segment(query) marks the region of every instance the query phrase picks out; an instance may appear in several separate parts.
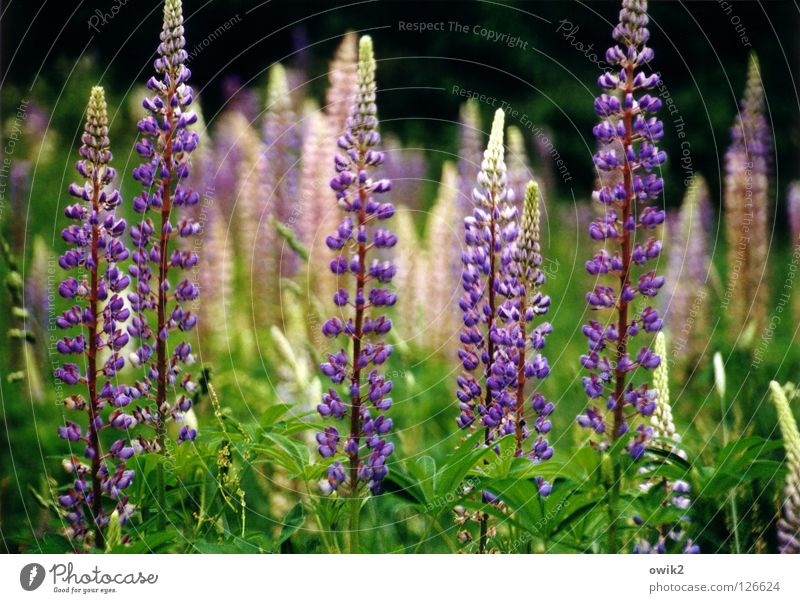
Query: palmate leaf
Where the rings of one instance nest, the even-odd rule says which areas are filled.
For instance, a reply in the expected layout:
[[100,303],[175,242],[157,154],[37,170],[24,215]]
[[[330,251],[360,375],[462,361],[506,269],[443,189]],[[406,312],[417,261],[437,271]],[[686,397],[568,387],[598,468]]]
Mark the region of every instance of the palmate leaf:
[[557,479],[564,479],[580,483],[595,478],[599,475],[600,463],[600,457],[595,451],[588,447],[583,447],[566,459],[556,457],[542,463],[534,464],[531,460],[524,457],[515,457],[511,455],[506,461],[497,463],[489,462],[486,466],[474,468],[473,474],[485,476],[490,479],[532,479],[536,477],[541,477],[551,482]]
[[262,457],[255,462],[273,462],[287,470],[293,477],[304,476],[309,462],[309,450],[305,445],[281,434],[262,432],[263,440],[253,447],[254,451]]
[[727,496],[730,489],[747,482],[759,479],[766,479],[771,480],[782,476],[784,470],[779,462],[767,457],[782,446],[782,442],[778,440],[769,440],[756,436],[751,436],[730,442],[718,452],[716,466],[703,468],[699,473],[698,495],[706,497]]
[[282,521],[282,528],[277,541],[274,546],[275,550],[279,550],[281,545],[288,540],[296,532],[300,529],[305,521],[305,516],[302,503],[296,503],[284,517]]
[[471,469],[482,461],[495,454],[492,449],[483,445],[484,434],[477,431],[468,438],[448,456],[440,468],[432,457],[427,456],[411,461],[402,462],[392,466],[392,470],[384,481],[384,487],[386,491],[414,505],[418,511],[436,516],[445,510],[450,508],[462,498],[461,486]]

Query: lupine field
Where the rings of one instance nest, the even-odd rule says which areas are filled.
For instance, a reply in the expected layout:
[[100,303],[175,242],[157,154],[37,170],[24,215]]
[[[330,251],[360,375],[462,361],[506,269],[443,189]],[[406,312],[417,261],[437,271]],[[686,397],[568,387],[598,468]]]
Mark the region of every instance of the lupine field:
[[287,3],[156,1],[94,3],[44,17],[14,1],[3,3],[0,195],[0,409],[0,537],[7,553],[800,553],[800,345],[800,202],[797,8],[794,3],[561,2]]

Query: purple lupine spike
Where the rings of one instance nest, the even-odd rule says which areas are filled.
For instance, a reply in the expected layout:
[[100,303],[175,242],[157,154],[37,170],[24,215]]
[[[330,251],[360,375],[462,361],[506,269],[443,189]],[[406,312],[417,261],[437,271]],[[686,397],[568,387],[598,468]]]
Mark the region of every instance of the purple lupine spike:
[[483,145],[483,134],[479,109],[476,101],[470,100],[461,106],[459,113],[459,141],[457,165],[459,184],[459,194],[457,198],[457,204],[459,215],[466,215],[472,211],[472,191],[475,185],[476,178],[481,168],[484,150]]
[[241,114],[251,123],[255,120],[260,113],[258,95],[255,90],[247,87],[243,84],[240,77],[234,74],[225,77],[222,82],[222,92],[227,110]]
[[[679,360],[678,374],[681,378],[688,362],[698,363],[707,346],[707,331],[710,321],[708,298],[709,294],[708,282],[711,265],[709,240],[711,213],[708,188],[704,178],[696,173],[688,188],[675,222],[667,228],[669,239],[669,250],[667,266],[667,282],[669,287],[664,296],[664,321],[669,331],[675,360]],[[634,249],[633,256],[634,264],[652,256],[656,251],[655,246],[661,243],[655,242],[649,246],[639,246]]]
[[[78,331],[57,341],[57,351],[71,359],[80,356],[81,362],[65,362],[54,375],[67,385],[79,385],[84,393],[71,395],[63,401],[66,408],[87,413],[86,424],[84,428],[71,420],[59,429],[59,436],[73,443],[82,443],[82,455],[90,460],[91,466],[81,464],[74,455],[64,464],[76,482],[60,499],[70,525],[68,535],[78,541],[84,541],[90,532],[87,519],[93,527],[94,545],[102,549],[104,545],[104,529],[110,518],[103,506],[103,496],[111,498],[123,520],[132,512],[122,491],[131,483],[133,472],[125,470],[125,463],[136,447],[126,439],[119,439],[107,450],[103,449],[100,434],[103,430],[114,427],[126,433],[136,425],[135,420],[119,423],[133,397],[130,387],[115,384],[115,376],[125,364],[120,352],[128,342],[128,336],[122,329],[130,314],[121,295],[131,280],[117,265],[128,260],[129,252],[120,240],[126,229],[125,221],[116,217],[115,212],[121,201],[120,193],[112,187],[116,171],[109,165],[112,157],[109,147],[107,109],[103,87],[94,87],[91,92],[79,160],[75,166],[83,182],[70,184],[69,193],[79,200],[65,209],[65,215],[75,223],[62,230],[62,238],[70,247],[58,262],[67,272],[83,272],[66,278],[59,287],[59,295],[74,304],[55,321],[63,329]],[[123,471],[129,478],[111,489],[111,475]]]
[[513,201],[520,215],[523,213],[528,182],[534,177],[530,167],[523,136],[518,127],[514,126],[508,126],[506,135],[508,178],[508,184],[510,192],[513,196]]
[[747,326],[753,325],[756,333],[761,333],[766,326],[770,302],[769,280],[764,270],[769,254],[769,181],[772,146],[769,126],[764,113],[765,97],[757,56],[751,53],[744,97],[731,132],[732,142],[725,155],[726,172],[723,189],[729,277],[723,307],[727,309],[730,340],[738,340]]
[[[395,269],[389,262],[367,259],[370,248],[392,248],[396,243],[396,236],[380,224],[395,213],[391,203],[378,201],[376,196],[391,189],[389,180],[374,180],[369,174],[383,162],[383,154],[375,148],[380,143],[376,104],[375,63],[371,37],[363,36],[359,42],[358,92],[347,121],[347,129],[338,142],[340,149],[334,160],[337,175],[330,184],[345,215],[336,231],[328,236],[326,243],[337,255],[331,263],[331,271],[337,275],[341,288],[332,296],[340,311],[322,326],[323,334],[330,338],[345,337],[352,342],[352,355],[343,348],[328,355],[328,361],[321,365],[321,371],[337,386],[329,389],[318,408],[320,415],[345,421],[350,426],[347,435],[340,435],[336,428],[329,427],[317,436],[319,453],[323,458],[335,457],[343,453],[348,462],[347,472],[338,459],[330,466],[327,479],[321,485],[322,491],[331,492],[344,484],[350,496],[356,497],[364,484],[376,495],[388,470],[386,463],[393,450],[393,445],[385,439],[393,422],[383,414],[391,405],[392,382],[380,374],[380,367],[392,353],[392,346],[383,341],[393,324],[381,311],[396,304],[396,294],[389,288]],[[345,279],[353,276],[353,289],[345,287]]]
[[794,181],[790,183],[787,196],[787,215],[792,245],[797,245],[800,240],[800,181]]
[[[251,265],[253,269],[251,277],[253,286],[266,282],[277,283],[281,278],[293,276],[299,267],[298,257],[279,234],[272,219],[294,231],[298,228],[299,217],[297,213],[299,155],[301,143],[300,130],[296,123],[285,69],[279,64],[274,64],[270,70],[263,130],[263,149],[258,166],[263,203],[258,235],[255,240]],[[262,292],[260,304],[263,310],[260,321],[267,322],[274,318],[280,305],[280,287],[270,287],[268,291]]]
[[384,142],[385,163],[384,168],[385,177],[391,180],[393,184],[394,197],[403,201],[406,206],[415,210],[420,209],[420,203],[424,197],[422,188],[425,182],[426,168],[425,156],[421,148],[405,147],[397,137],[385,137]]
[[219,208],[212,206],[208,210],[202,233],[204,256],[204,269],[197,271],[198,284],[201,293],[209,293],[204,298],[204,303],[199,305],[198,340],[202,351],[212,356],[222,353],[228,338],[227,332],[233,322],[230,316],[230,308],[233,291],[234,268],[232,242],[228,234],[228,223]]
[[[644,493],[656,488],[663,492],[662,506],[670,506],[681,513],[679,520],[661,525],[649,525],[639,516],[633,518],[640,529],[632,552],[640,554],[661,554],[669,552],[682,552],[687,554],[700,553],[700,547],[687,537],[687,527],[690,521],[689,511],[691,507],[691,485],[682,479],[674,480],[651,478],[639,486]],[[669,368],[667,360],[667,348],[666,337],[662,331],[655,336],[654,352],[664,360],[654,372],[653,381],[654,391],[657,391],[656,408],[650,420],[654,437],[658,439],[653,443],[653,447],[670,452],[684,459],[688,458],[685,451],[680,448],[680,437],[673,422],[669,385]],[[641,466],[639,472],[644,473],[654,470],[654,466]],[[648,539],[648,533],[657,535],[654,542]]]
[[[139,421],[148,420],[156,429],[156,450],[165,450],[166,424],[169,418],[181,423],[192,404],[192,395],[197,387],[182,367],[194,361],[189,342],[181,341],[168,350],[170,334],[176,331],[186,332],[195,327],[197,317],[186,307],[200,295],[198,286],[185,277],[179,280],[179,271],[192,269],[198,263],[198,254],[178,241],[200,233],[200,225],[191,218],[189,209],[198,203],[199,195],[188,187],[191,154],[198,145],[199,135],[188,127],[197,122],[197,115],[189,109],[195,92],[186,83],[192,72],[187,68],[181,0],[165,0],[161,39],[154,65],[156,75],[148,79],[147,86],[154,96],[144,98],[142,105],[149,114],[137,123],[141,136],[135,147],[144,162],[132,171],[145,190],[133,201],[134,210],[143,217],[130,231],[134,249],[131,273],[136,280],[136,289],[127,295],[134,315],[128,331],[138,347],[130,356],[133,365],[142,369],[143,377],[136,385],[139,399],[152,404],[153,408],[138,408],[134,416]],[[155,221],[147,214],[155,214]]]
[[215,204],[226,217],[236,216],[241,236],[243,240],[239,243],[243,251],[250,251],[249,240],[253,212],[249,210],[251,205],[257,205],[259,200],[250,198],[247,190],[248,182],[252,180],[254,188],[259,189],[261,183],[257,181],[255,165],[258,158],[261,154],[260,143],[257,133],[246,116],[237,110],[231,109],[225,111],[216,122],[213,139],[205,138],[207,146],[204,153],[210,165],[199,165],[200,169],[209,173],[212,177],[209,183],[212,187]]
[[[615,441],[630,430],[635,434],[627,448],[634,459],[642,456],[651,430],[644,423],[631,429],[628,423],[631,411],[648,418],[654,411],[653,395],[646,382],[638,385],[631,382],[631,374],[638,369],[654,369],[661,360],[646,347],[633,346],[636,334],[660,331],[661,321],[652,301],[665,281],[649,266],[659,257],[660,245],[654,237],[636,241],[637,233],[654,229],[664,221],[664,211],[647,204],[662,195],[664,181],[652,172],[666,160],[666,154],[656,146],[663,133],[663,125],[653,114],[662,104],[658,98],[646,92],[658,84],[659,76],[645,71],[655,53],[646,45],[649,38],[646,0],[623,0],[619,23],[612,32],[617,44],[608,49],[605,60],[615,68],[599,76],[598,83],[605,91],[595,101],[595,111],[601,119],[593,133],[602,147],[594,157],[596,169],[612,177],[600,177],[600,185],[593,195],[605,213],[589,226],[589,236],[605,245],[586,264],[587,272],[597,278],[595,288],[586,295],[589,306],[607,319],[590,320],[583,328],[589,344],[588,354],[581,356],[581,363],[590,373],[582,378],[584,387],[593,404],[577,419],[580,425]],[[612,412],[611,425],[607,425],[600,403]],[[652,250],[636,262],[639,247]],[[613,277],[615,285],[605,284],[608,277]]]
[[356,94],[357,82],[358,38],[354,32],[348,31],[344,35],[331,63],[329,71],[329,87],[326,93],[325,106],[325,112],[328,119],[328,128],[336,139],[345,133],[346,122]]
[[[502,414],[492,400],[494,380],[491,370],[499,343],[495,322],[502,299],[513,297],[515,293],[504,284],[504,276],[511,271],[513,260],[513,244],[517,237],[516,210],[508,201],[508,191],[504,158],[503,137],[504,112],[499,109],[495,114],[490,138],[477,180],[478,185],[473,191],[474,209],[471,215],[464,219],[466,248],[462,255],[462,280],[463,294],[459,305],[463,313],[463,326],[460,338],[463,347],[457,352],[464,371],[459,375],[457,396],[461,412],[456,423],[463,429],[472,428],[477,418],[486,429],[486,443],[495,440],[501,426]],[[485,388],[480,381],[486,377]]]
[[[514,433],[516,441],[515,455],[525,455],[538,463],[552,458],[553,450],[546,437],[551,427],[550,416],[555,408],[537,389],[530,400],[534,418],[529,422],[530,413],[526,411],[526,384],[535,379],[539,382],[548,376],[550,369],[547,359],[542,353],[546,337],[552,330],[550,323],[542,322],[534,326],[534,320],[547,312],[551,299],[540,291],[546,277],[540,268],[542,261],[539,240],[539,222],[540,218],[538,185],[531,180],[526,187],[520,236],[513,251],[513,260],[510,270],[502,275],[501,292],[508,295],[498,309],[494,339],[499,343],[487,384],[491,391],[492,406],[488,413],[501,417],[498,429],[500,434]],[[549,494],[551,485],[539,477],[539,492],[543,495]],[[523,445],[532,433],[537,434],[527,453],[523,453]]]

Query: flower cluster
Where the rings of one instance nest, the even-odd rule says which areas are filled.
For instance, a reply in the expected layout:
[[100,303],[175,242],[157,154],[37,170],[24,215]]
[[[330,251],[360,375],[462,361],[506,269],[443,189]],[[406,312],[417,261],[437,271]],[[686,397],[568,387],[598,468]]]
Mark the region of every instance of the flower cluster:
[[[77,170],[84,182],[71,184],[68,192],[79,201],[66,207],[65,214],[73,223],[62,231],[62,238],[71,247],[59,258],[59,265],[67,272],[80,272],[63,280],[58,289],[59,295],[74,304],[55,319],[57,326],[66,330],[77,330],[78,334],[65,336],[57,341],[57,350],[66,357],[80,357],[79,361],[67,361],[55,371],[55,376],[68,386],[80,386],[82,393],[71,394],[63,401],[66,409],[87,413],[85,426],[69,419],[58,431],[60,437],[82,448],[81,454],[90,464],[83,463],[74,454],[62,465],[74,477],[74,484],[58,498],[69,524],[68,536],[79,541],[84,540],[91,530],[86,520],[93,526],[94,544],[102,549],[104,540],[103,530],[109,521],[109,513],[103,508],[102,497],[111,498],[123,524],[134,510],[123,492],[132,483],[134,471],[126,469],[125,462],[142,447],[138,439],[130,440],[129,431],[136,426],[137,420],[127,409],[137,394],[130,387],[112,383],[126,362],[120,352],[130,339],[122,328],[130,314],[120,293],[130,284],[130,278],[116,265],[128,259],[129,251],[120,239],[126,229],[125,221],[116,217],[115,212],[121,201],[120,193],[111,187],[117,173],[109,164],[112,158],[109,146],[107,108],[103,89],[95,86],[91,92]],[[99,435],[107,429],[115,429],[126,435],[104,449]]]
[[766,327],[770,303],[768,280],[764,278],[764,267],[768,259],[770,236],[769,211],[769,175],[771,144],[770,129],[765,117],[765,98],[758,61],[754,53],[750,58],[746,88],[740,111],[731,132],[732,142],[726,153],[723,198],[725,209],[726,235],[728,253],[729,279],[726,295],[729,306],[727,313],[729,317],[730,339],[735,340],[740,338],[745,327],[752,324],[759,333]]
[[[198,298],[199,287],[185,278],[176,284],[168,278],[171,270],[188,270],[198,263],[198,254],[175,241],[200,233],[200,225],[188,217],[176,219],[173,213],[197,204],[200,196],[184,184],[189,175],[189,155],[198,145],[198,134],[188,128],[197,121],[197,115],[188,109],[193,100],[193,89],[186,84],[191,72],[185,65],[186,57],[181,0],[166,0],[161,41],[154,64],[156,75],[148,80],[147,87],[154,95],[144,99],[143,105],[149,114],[138,122],[138,128],[142,136],[136,144],[136,150],[144,161],[132,173],[145,189],[133,202],[134,209],[143,219],[129,229],[134,247],[131,274],[137,281],[135,290],[127,295],[134,315],[127,330],[139,345],[130,356],[133,365],[144,369],[143,379],[135,384],[138,396],[154,403],[155,408],[137,408],[136,419],[154,425],[157,433],[157,448],[163,450],[167,417],[182,422],[192,405],[192,394],[196,387],[180,365],[193,362],[190,343],[181,341],[168,352],[167,345],[170,332],[191,330],[196,325],[197,317],[183,305]],[[196,431],[185,423],[179,430],[178,442],[195,439]],[[187,393],[170,397],[179,386]],[[157,216],[157,222],[147,216],[149,211]]]
[[[689,522],[688,512],[691,506],[690,494],[691,490],[690,484],[684,480],[665,480],[651,479],[640,486],[645,493],[656,487],[664,493],[665,499],[661,506],[669,505],[680,513],[680,520],[671,525],[655,526],[648,526],[641,517],[635,516],[633,521],[643,529],[658,533],[654,543],[640,536],[633,548],[633,553],[646,554],[663,554],[669,552],[700,553],[699,546],[686,536],[685,524]],[[658,332],[653,350],[664,360],[654,371],[653,384],[657,393],[656,408],[651,418],[653,429],[653,437],[659,439],[653,445],[685,459],[688,455],[678,446],[680,438],[674,425],[670,400],[666,338],[663,332]],[[650,471],[653,467],[641,467],[642,474]]]
[[[526,188],[520,235],[513,250],[514,255],[510,270],[499,278],[499,292],[507,297],[500,305],[497,312],[496,326],[492,336],[498,346],[486,382],[491,394],[491,404],[483,422],[496,427],[502,435],[515,433],[517,456],[523,456],[523,442],[530,436],[531,426],[537,435],[527,456],[537,462],[552,458],[553,450],[545,437],[552,427],[549,419],[555,407],[537,390],[529,401],[536,418],[529,427],[525,417],[525,387],[528,380],[535,377],[540,380],[548,376],[550,369],[547,359],[541,353],[547,336],[553,329],[547,321],[533,326],[534,317],[545,315],[551,299],[540,291],[546,277],[540,268],[542,261],[539,240],[539,199],[538,184],[529,181]],[[550,493],[550,484],[539,478],[539,492],[544,495]],[[527,356],[528,347],[533,354]]]
[[[301,142],[291,99],[286,70],[277,62],[270,70],[266,101],[267,105],[263,126],[263,151],[259,159],[258,171],[263,191],[255,220],[261,231],[254,243],[255,258],[251,258],[253,270],[251,287],[266,282],[280,282],[280,278],[291,277],[298,269],[298,258],[282,240],[271,220],[292,228],[297,220],[297,203],[298,195],[297,166]],[[276,286],[262,293],[262,307],[274,316],[280,305],[280,287]]]
[[[644,69],[655,54],[647,45],[649,37],[646,0],[624,0],[619,23],[612,32],[616,43],[606,52],[606,62],[616,67],[600,76],[598,83],[606,91],[595,100],[595,110],[601,120],[593,132],[602,148],[593,157],[596,168],[606,174],[594,196],[603,208],[603,216],[590,224],[589,235],[596,241],[613,243],[613,249],[602,247],[586,265],[587,272],[596,278],[613,277],[617,287],[599,282],[586,298],[591,310],[610,313],[608,322],[594,318],[582,327],[590,348],[581,358],[582,365],[591,372],[583,378],[584,389],[591,400],[601,402],[614,414],[610,437],[615,440],[628,432],[630,410],[648,418],[654,413],[656,392],[643,383],[637,386],[630,382],[629,375],[638,369],[653,370],[662,360],[646,346],[630,354],[632,338],[641,332],[658,332],[663,324],[658,312],[646,301],[656,296],[665,281],[654,270],[643,268],[636,283],[633,274],[634,267],[644,267],[661,255],[661,242],[652,236],[643,241],[636,241],[636,232],[653,230],[664,221],[664,211],[646,203],[662,195],[664,181],[652,172],[666,160],[666,154],[655,145],[663,134],[663,124],[652,114],[662,106],[658,97],[645,92],[659,83],[658,74],[648,74]],[[607,433],[605,413],[594,403],[578,419],[578,424],[599,434]],[[653,428],[641,422],[627,446],[634,460],[642,456]],[[640,310],[630,307],[638,298]]]
[[778,536],[779,552],[784,553],[800,554],[800,434],[784,391],[778,383],[774,381],[770,383],[771,397],[777,411],[779,424],[783,438],[787,456],[787,475],[785,489],[785,498],[782,509],[783,513],[778,522]]
[[503,420],[503,413],[498,406],[506,402],[493,400],[493,394],[503,389],[501,381],[487,378],[485,390],[478,377],[490,376],[490,370],[494,362],[497,346],[501,344],[496,324],[497,311],[503,299],[513,298],[516,292],[503,277],[511,274],[514,257],[514,243],[518,237],[517,213],[509,199],[503,141],[504,113],[499,109],[495,114],[489,141],[478,177],[478,186],[473,191],[474,208],[471,215],[464,219],[466,248],[462,255],[462,282],[463,294],[459,304],[463,314],[463,326],[460,337],[462,347],[457,353],[464,370],[458,378],[458,396],[460,413],[456,423],[463,429],[472,427],[477,418],[486,428],[486,442],[491,442],[497,434],[509,433],[507,425]]
[[708,285],[711,263],[709,234],[711,230],[712,212],[710,205],[708,187],[704,178],[696,173],[689,185],[680,209],[674,229],[670,227],[667,281],[669,287],[664,296],[665,300],[664,322],[669,332],[675,354],[681,362],[678,367],[682,378],[686,361],[698,361],[703,356],[707,343],[707,333],[710,323],[708,298],[710,294]]
[[356,98],[347,121],[346,132],[337,140],[340,151],[335,158],[336,176],[330,184],[345,215],[335,232],[326,238],[326,245],[338,255],[329,264],[340,285],[350,276],[354,282],[354,291],[343,286],[332,295],[339,312],[323,324],[322,331],[329,338],[346,337],[352,347],[352,357],[344,347],[330,355],[320,368],[335,386],[346,384],[344,397],[336,388],[330,388],[317,408],[321,416],[349,422],[349,435],[341,439],[338,429],[332,426],[317,434],[318,452],[324,458],[333,457],[342,450],[350,463],[346,469],[338,459],[329,467],[327,479],[319,484],[323,492],[330,493],[345,484],[350,496],[357,496],[361,485],[366,484],[373,493],[379,494],[382,480],[387,473],[386,461],[393,451],[393,444],[384,439],[392,426],[392,420],[382,414],[392,406],[392,382],[380,374],[379,368],[390,356],[393,348],[382,340],[392,327],[391,320],[379,312],[395,304],[397,296],[389,287],[396,270],[392,263],[375,258],[368,264],[368,252],[385,250],[394,246],[398,238],[379,223],[393,216],[395,210],[391,203],[378,201],[375,196],[391,189],[390,181],[384,179],[374,180],[369,172],[383,163],[384,154],[374,148],[380,143],[376,105],[375,62],[371,37],[363,36],[359,42],[358,88]]

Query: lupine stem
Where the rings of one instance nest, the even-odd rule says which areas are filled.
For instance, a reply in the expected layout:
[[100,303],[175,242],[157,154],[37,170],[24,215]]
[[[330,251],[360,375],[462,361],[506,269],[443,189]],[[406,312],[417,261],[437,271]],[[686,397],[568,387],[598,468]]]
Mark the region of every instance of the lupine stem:
[[[525,389],[526,378],[525,377],[525,368],[526,348],[523,346],[519,351],[517,366],[516,413],[515,430],[515,434],[516,442],[515,455],[520,457],[522,454],[524,437],[523,428]],[[527,323],[524,311],[525,306],[524,301],[526,296],[523,292],[523,301],[521,314],[518,323],[522,340],[527,342]]]
[[[496,235],[496,225],[495,218],[496,202],[494,194],[491,190],[488,196],[489,202],[489,226],[491,234],[490,243],[490,270],[486,280],[486,286],[488,290],[488,305],[490,311],[487,328],[487,333],[491,333],[494,326],[496,311],[495,291],[494,283],[496,276],[496,259],[495,255]],[[488,523],[489,517],[488,513],[481,512],[480,521],[479,546],[479,553],[485,553],[488,537]],[[487,372],[494,362],[495,350],[493,339],[489,336],[487,346],[488,357]],[[487,386],[485,394],[485,404],[488,409],[491,405],[492,391]],[[491,441],[491,430],[488,425],[485,429],[485,445],[489,445]]]
[[[353,338],[353,370],[351,381],[353,391],[351,413],[351,437],[359,444],[361,436],[361,395],[360,391],[361,381],[361,369],[359,361],[361,354],[365,302],[362,302],[366,280],[365,260],[366,256],[366,244],[363,240],[358,242],[357,251],[359,265],[356,277],[356,289],[355,328]],[[351,495],[355,500],[358,496],[357,487],[358,479],[359,454],[357,450],[349,455],[352,491]],[[360,208],[358,212],[359,228],[365,227],[367,223],[366,207],[367,195],[364,187],[360,184],[358,193],[360,201]],[[359,149],[358,169],[359,173],[365,168],[364,149]]]
[[[621,294],[618,305],[618,331],[619,335],[616,347],[616,360],[614,396],[615,402],[612,443],[620,437],[624,420],[624,392],[626,383],[625,374],[621,362],[627,351],[628,315],[628,302]],[[621,475],[618,464],[612,459],[613,468],[612,475],[613,482],[609,499],[609,512],[610,524],[608,532],[608,553],[617,553],[617,533],[618,515],[616,509],[619,500]],[[623,227],[620,243],[622,267],[619,278],[619,292],[624,291],[630,283],[631,246],[630,231]],[[626,157],[623,164],[623,181],[625,196],[622,207],[623,213],[622,223],[626,225],[631,213],[631,203],[634,195],[632,188],[632,168]],[[622,148],[627,149],[632,143],[633,138],[632,117],[634,111],[630,108],[625,108],[623,118],[625,131]],[[628,64],[625,69],[627,86],[625,90],[626,94],[633,94],[633,64]]]
[[[606,90],[595,99],[595,111],[601,120],[592,131],[603,147],[594,155],[594,164],[602,175],[594,198],[604,206],[604,215],[591,223],[588,234],[596,241],[616,240],[614,253],[603,247],[585,266],[592,276],[616,276],[615,287],[597,284],[586,296],[591,309],[612,313],[608,325],[592,319],[582,328],[589,344],[589,353],[581,357],[581,364],[592,372],[582,382],[591,401],[604,398],[611,412],[611,435],[607,434],[609,416],[594,405],[578,416],[578,424],[604,436],[601,451],[609,445],[612,452],[609,490],[607,498],[609,521],[607,544],[609,552],[617,552],[618,510],[622,475],[615,444],[629,432],[629,421],[638,414],[645,419],[654,413],[657,392],[645,382],[634,388],[628,375],[639,369],[654,370],[663,360],[646,345],[641,348],[635,358],[630,357],[631,338],[641,332],[654,333],[661,329],[662,321],[653,306],[646,306],[631,315],[631,302],[638,297],[653,298],[665,282],[654,270],[641,274],[636,287],[632,286],[632,270],[658,258],[663,246],[654,236],[642,243],[636,240],[637,229],[651,230],[663,223],[665,212],[654,207],[637,207],[663,194],[663,179],[652,172],[666,160],[666,153],[655,146],[663,135],[663,125],[654,114],[661,106],[661,99],[644,91],[653,89],[660,80],[658,74],[645,72],[655,54],[647,45],[649,38],[647,0],[623,0],[618,22],[613,31],[614,45],[607,50],[606,59],[611,67],[598,78],[599,87]],[[646,452],[646,443],[654,430],[645,423],[639,423],[627,447],[632,460],[639,460]]]
[[[389,358],[393,347],[379,339],[391,330],[391,321],[384,315],[374,315],[370,310],[394,306],[397,296],[388,286],[397,270],[390,262],[376,259],[367,267],[367,255],[370,250],[395,247],[398,238],[388,229],[378,226],[378,222],[393,217],[395,208],[389,203],[379,203],[374,196],[389,191],[392,184],[386,179],[375,180],[370,177],[371,170],[384,162],[384,155],[374,147],[380,142],[376,105],[375,62],[371,37],[363,36],[359,43],[358,91],[347,121],[347,129],[337,142],[340,152],[333,158],[337,175],[330,183],[341,208],[355,217],[345,215],[335,232],[326,238],[326,246],[339,253],[329,265],[334,275],[350,274],[355,280],[355,298],[343,287],[334,293],[333,300],[337,308],[353,307],[353,317],[333,316],[322,325],[322,333],[329,338],[345,336],[352,341],[349,352],[343,347],[336,353],[328,354],[328,362],[321,363],[320,369],[335,386],[347,385],[347,394],[340,394],[334,387],[327,390],[317,408],[321,416],[347,421],[349,432],[344,448],[345,461],[335,460],[328,468],[327,478],[319,483],[322,493],[330,494],[345,482],[353,511],[352,526],[357,529],[356,509],[365,485],[374,494],[380,494],[381,482],[388,472],[385,460],[392,454],[394,445],[382,438],[391,430],[392,420],[382,414],[391,407],[392,399],[388,396],[394,384],[379,373],[379,366]],[[341,447],[338,428],[331,426],[316,435],[319,454],[324,458],[335,456]],[[356,536],[350,538],[351,546],[358,546]]]
[[[167,341],[161,335],[166,331],[166,312],[167,292],[163,284],[167,281],[168,271],[168,248],[169,236],[165,227],[169,224],[171,208],[172,150],[172,133],[175,127],[172,109],[167,108],[166,120],[170,125],[170,129],[165,138],[164,163],[168,171],[162,182],[162,197],[163,203],[160,214],[161,222],[159,249],[159,269],[157,311],[157,326],[156,349],[157,361],[156,368],[158,376],[157,381],[157,393],[155,402],[159,418],[157,425],[157,440],[160,454],[165,454],[166,425],[163,410],[166,404],[167,392],[167,352],[166,347]],[[171,86],[168,99],[174,94],[174,90]],[[160,491],[159,496],[164,496]]]
[[[109,536],[103,531],[113,529],[111,547],[121,542],[120,529],[134,509],[122,491],[132,483],[134,471],[125,469],[125,462],[138,451],[136,444],[119,438],[105,450],[101,450],[100,431],[108,426],[127,432],[136,424],[136,419],[122,410],[131,402],[129,387],[124,385],[112,386],[109,379],[117,375],[125,363],[119,352],[130,340],[121,328],[130,314],[119,294],[129,285],[130,280],[116,265],[128,259],[130,254],[119,239],[125,233],[126,223],[114,215],[115,208],[122,202],[119,192],[109,188],[116,174],[112,167],[105,96],[102,87],[94,87],[91,92],[77,169],[84,184],[72,183],[69,188],[70,194],[82,201],[65,207],[65,216],[77,222],[62,230],[62,238],[72,246],[58,261],[65,270],[82,268],[84,272],[77,278],[70,276],[60,284],[58,291],[63,298],[78,301],[55,319],[56,325],[63,330],[81,327],[81,333],[75,337],[67,336],[57,341],[57,350],[64,355],[81,354],[83,367],[68,361],[55,370],[55,376],[65,384],[86,387],[84,393],[67,396],[63,401],[65,408],[84,411],[89,419],[85,432],[71,420],[59,429],[59,436],[72,442],[84,442],[88,464],[81,463],[75,455],[64,461],[64,468],[74,476],[74,486],[58,498],[70,525],[67,532],[69,538],[81,541],[91,533],[95,547],[103,551]],[[116,501],[111,528],[105,528],[112,521],[103,508],[103,496]],[[102,410],[111,404],[115,407],[105,421],[102,416]],[[103,362],[99,356],[103,349],[111,352]],[[91,518],[91,532],[87,527],[86,517]],[[98,386],[98,377],[105,376],[103,384]]]
[[351,554],[357,554],[359,548],[361,500],[359,496],[353,495],[350,499],[350,514],[349,533],[348,552]]
[[[92,504],[91,513],[96,531],[95,538],[95,546],[99,549],[105,549],[103,529],[97,524],[102,512],[100,469],[101,465],[98,427],[96,420],[99,415],[99,402],[97,398],[97,360],[98,298],[99,228],[97,224],[93,222],[91,233],[91,256],[89,306],[92,319],[89,325],[89,348],[87,356],[87,381],[89,397],[89,412],[90,416],[89,431],[90,445],[94,452],[91,459],[92,487]],[[93,211],[99,214],[100,208],[99,200],[101,189],[99,182],[96,178],[93,182],[92,199],[91,203]]]

